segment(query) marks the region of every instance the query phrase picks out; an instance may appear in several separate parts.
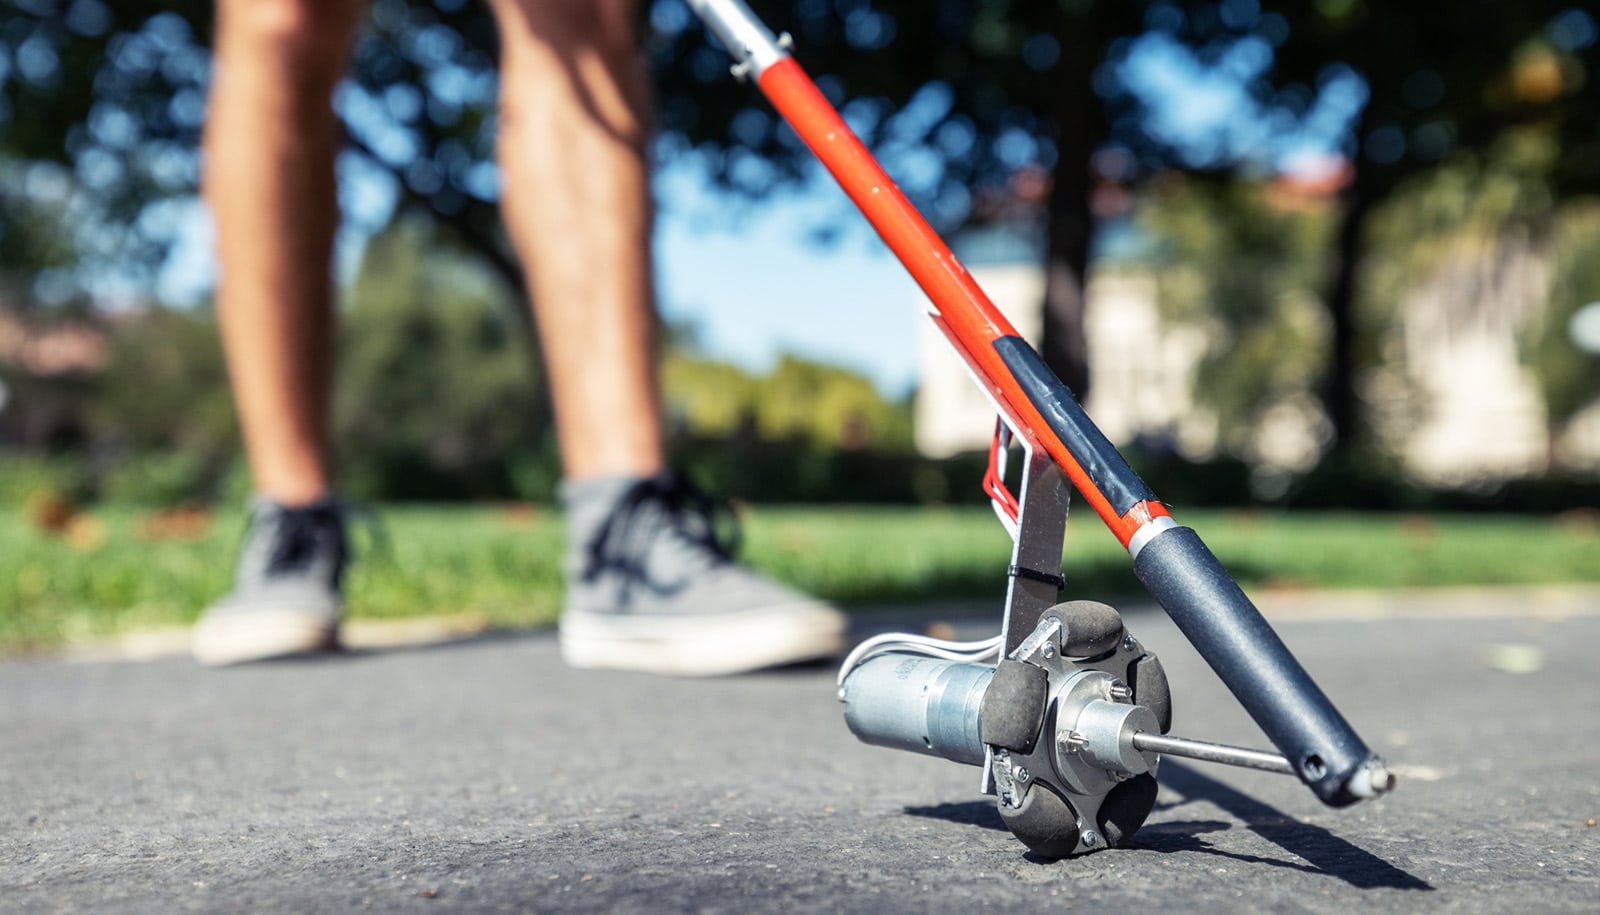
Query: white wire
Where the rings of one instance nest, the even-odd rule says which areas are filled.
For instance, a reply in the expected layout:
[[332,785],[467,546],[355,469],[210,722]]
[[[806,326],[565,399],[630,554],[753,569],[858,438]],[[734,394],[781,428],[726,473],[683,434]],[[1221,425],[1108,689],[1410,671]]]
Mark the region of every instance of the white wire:
[[950,660],[977,662],[998,656],[1002,647],[1003,635],[977,641],[959,642],[908,633],[886,633],[867,638],[853,649],[842,662],[837,679],[838,686],[842,687],[846,678],[853,669],[869,657],[888,650],[892,647],[907,649],[915,653]]

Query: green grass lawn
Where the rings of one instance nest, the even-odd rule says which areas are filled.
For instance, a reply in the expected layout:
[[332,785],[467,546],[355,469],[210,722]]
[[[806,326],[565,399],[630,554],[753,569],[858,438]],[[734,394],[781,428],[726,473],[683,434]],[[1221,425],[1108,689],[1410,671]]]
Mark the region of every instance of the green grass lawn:
[[[1592,513],[1559,517],[1499,516],[1425,516],[1184,512],[1181,520],[1196,528],[1245,587],[1373,587],[1570,582],[1600,582],[1600,524]],[[192,621],[207,601],[226,590],[244,518],[236,513],[191,520],[187,530],[130,510],[106,509],[81,516],[59,533],[47,533],[15,509],[0,515],[0,650],[16,650]],[[517,507],[405,507],[382,511],[383,538],[356,531],[358,561],[349,579],[351,615],[369,618],[471,613],[499,626],[551,624],[560,605],[561,518],[555,512]],[[760,568],[822,596],[852,604],[977,597],[1001,598],[1010,543],[988,509],[839,508],[756,508],[745,511],[746,557]],[[1079,508],[1069,526],[1065,568],[1073,594],[1090,596],[1138,592],[1125,556],[1093,515]]]

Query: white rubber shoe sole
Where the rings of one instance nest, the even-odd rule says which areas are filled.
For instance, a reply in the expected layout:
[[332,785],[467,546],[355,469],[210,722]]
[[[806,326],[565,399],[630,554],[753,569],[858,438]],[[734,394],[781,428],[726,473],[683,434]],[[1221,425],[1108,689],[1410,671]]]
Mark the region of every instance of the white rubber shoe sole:
[[833,607],[811,601],[741,612],[698,616],[662,616],[566,612],[560,621],[559,638],[562,657],[568,665],[579,668],[631,670],[678,676],[714,676],[735,674],[830,656],[843,651],[847,619]]
[[221,666],[302,654],[335,650],[338,646],[338,624],[323,613],[274,608],[220,613],[202,618],[196,625],[191,636],[191,650],[196,661],[206,666]]

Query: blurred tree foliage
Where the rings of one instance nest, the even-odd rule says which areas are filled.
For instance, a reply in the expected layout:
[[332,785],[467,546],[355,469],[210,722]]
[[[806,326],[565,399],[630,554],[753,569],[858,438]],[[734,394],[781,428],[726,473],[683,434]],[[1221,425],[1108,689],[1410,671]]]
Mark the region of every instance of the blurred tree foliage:
[[[1485,150],[1457,152],[1432,171],[1402,186],[1372,215],[1365,295],[1359,305],[1362,320],[1389,344],[1365,357],[1373,365],[1391,365],[1407,358],[1401,331],[1407,305],[1449,311],[1441,319],[1458,325],[1505,324],[1522,347],[1522,359],[1537,379],[1553,435],[1577,412],[1600,398],[1600,359],[1579,349],[1568,324],[1578,308],[1600,298],[1600,199],[1593,195],[1561,199],[1563,160],[1554,138],[1545,129],[1530,127],[1506,132]],[[1454,280],[1447,302],[1408,300],[1430,282]],[[1537,288],[1519,288],[1512,271],[1521,266],[1524,283]],[[1398,423],[1408,423],[1402,407]]]
[[749,434],[753,426],[754,406],[759,383],[751,374],[733,365],[700,357],[691,350],[674,351],[670,347],[662,360],[663,393],[670,422],[676,431],[696,430],[708,436],[728,437]]
[[77,326],[90,335],[89,304],[75,280],[76,255],[70,214],[71,188],[58,165],[18,162],[0,155],[0,336],[12,337],[0,344],[0,441],[14,441],[54,450],[81,446],[86,435],[80,415],[95,392],[94,384],[75,368],[62,365],[42,374],[29,366],[22,338]]
[[[1080,391],[1087,385],[1081,338],[1081,287],[1091,231],[1089,158],[1111,129],[1093,78],[1110,42],[1140,29],[1142,3],[1065,0],[1059,3],[887,2],[797,0],[766,11],[774,24],[794,31],[832,98],[856,97],[847,114],[945,230],[974,215],[973,194],[1004,194],[1008,176],[1022,167],[1041,167],[1058,175],[1046,209],[1051,277],[1045,351]],[[198,174],[197,140],[203,117],[212,11],[208,0],[143,0],[114,4],[99,0],[7,0],[14,10],[0,30],[0,59],[14,62],[14,76],[0,82],[1,151],[24,158],[65,162],[96,196],[106,226],[126,226],[101,238],[104,258],[152,272],[175,237],[171,213],[149,212],[150,202],[190,194]],[[370,27],[358,42],[350,77],[335,103],[362,169],[385,178],[404,206],[423,208],[513,283],[519,278],[494,212],[499,183],[492,163],[496,38],[487,4],[461,0],[374,0]],[[757,94],[727,78],[727,57],[709,45],[681,0],[642,2],[668,150],[699,147],[724,185],[758,194],[808,172],[809,155],[776,123]]]
[[57,163],[66,169],[37,172],[22,188],[36,196],[40,179],[70,188],[75,281],[110,272],[131,280],[149,280],[162,263],[178,232],[179,201],[193,194],[198,177],[198,136],[204,115],[211,58],[203,42],[210,31],[211,4],[205,0],[150,0],[112,5],[101,0],[6,0],[0,23],[0,157],[19,163]]
[[[1326,352],[1326,326],[1315,293],[1330,225],[1328,209],[1311,200],[1285,201],[1283,191],[1266,182],[1215,183],[1190,181],[1174,174],[1156,183],[1139,211],[1139,222],[1161,241],[1153,255],[1163,311],[1169,319],[1205,328],[1207,344],[1196,375],[1196,400],[1216,414],[1221,448],[1234,458],[1254,459],[1251,449],[1264,417],[1274,408],[1304,411],[1313,403]],[[1316,416],[1304,419],[1315,429]]]
[[1558,428],[1581,410],[1600,401],[1600,354],[1580,349],[1572,334],[1571,321],[1581,307],[1600,301],[1600,201],[1592,199],[1565,208],[1553,234],[1554,279],[1550,304],[1531,346],[1529,360],[1539,381],[1553,428]]
[[[1087,396],[1089,376],[1083,332],[1083,288],[1095,222],[1090,200],[1097,178],[1090,159],[1111,139],[1114,114],[1132,107],[1131,97],[1112,93],[1119,78],[1102,67],[1114,45],[1142,31],[1147,3],[1124,0],[1063,0],[1025,3],[1008,0],[796,0],[773,9],[767,21],[794,34],[803,61],[822,89],[939,230],[948,232],[972,220],[1025,219],[1034,223],[1044,240],[1045,318],[1040,348],[1047,361],[1080,396]],[[658,2],[652,6],[651,51],[660,84],[662,126],[706,154],[716,176],[725,186],[759,197],[776,182],[808,175],[812,161],[798,140],[748,87],[729,86],[725,53],[709,45],[680,3]],[[1033,189],[1022,190],[1012,180],[1033,171],[1046,177]]]
[[226,371],[214,321],[209,312],[179,311],[156,307],[144,312],[118,316],[110,321],[111,356],[89,408],[97,447],[119,450],[178,450],[198,455],[203,463],[220,467],[236,453],[238,438]]
[[[1509,126],[1546,131],[1558,152],[1550,171],[1559,194],[1577,193],[1600,184],[1600,94],[1584,87],[1600,73],[1594,14],[1566,0],[1440,4],[1432,0],[1149,2],[1084,0],[776,0],[756,6],[774,25],[794,32],[807,65],[897,177],[942,230],[983,219],[1033,220],[1044,238],[1047,312],[1043,349],[1063,378],[1085,393],[1080,292],[1094,225],[1094,191],[1177,167],[1215,173],[1276,166],[1276,138],[1311,116],[1335,85],[1360,95],[1354,126],[1330,134],[1355,167],[1343,193],[1322,300],[1329,311],[1332,343],[1323,395],[1340,441],[1352,442],[1358,429],[1358,260],[1373,211],[1409,178],[1430,171],[1454,151],[1484,149]],[[63,162],[86,199],[75,242],[82,271],[113,270],[123,277],[154,273],[181,227],[181,202],[196,183],[212,12],[209,0],[7,0],[0,32],[0,154],[13,160]],[[355,151],[348,163],[393,191],[403,207],[425,213],[514,284],[518,277],[493,211],[498,181],[492,162],[495,38],[486,4],[467,0],[378,0],[336,107]],[[709,46],[680,0],[642,2],[667,155],[694,149],[724,186],[756,194],[811,172],[809,156],[752,91],[726,78],[726,57]],[[1192,138],[1159,129],[1125,63],[1143,40],[1180,45],[1204,67],[1242,82],[1259,107],[1229,119],[1238,136]],[[521,321],[526,310],[507,304],[506,319]],[[1017,185],[1019,174],[1046,178]]]
[[908,404],[892,405],[886,402],[865,376],[786,355],[758,387],[755,416],[757,430],[762,437],[773,439],[795,438],[849,450],[862,450],[872,446],[880,450],[910,452],[910,412]]
[[684,353],[668,352],[663,365],[664,390],[669,412],[680,432],[695,437],[729,437],[791,443],[807,447],[838,450],[908,453],[912,452],[910,404],[887,402],[867,378],[851,371],[785,354],[769,374],[757,377],[730,365]]
[[1323,395],[1339,443],[1353,446],[1362,433],[1356,384],[1363,344],[1356,309],[1361,296],[1359,263],[1373,211],[1412,178],[1430,172],[1454,152],[1485,153],[1511,129],[1535,129],[1548,134],[1559,160],[1552,166],[1564,193],[1600,191],[1600,107],[1586,82],[1600,75],[1600,52],[1594,16],[1566,0],[1535,0],[1521,3],[1465,2],[1442,6],[1432,0],[1319,0],[1313,3],[1271,4],[1288,28],[1275,51],[1272,86],[1299,87],[1308,98],[1312,88],[1348,72],[1360,77],[1366,94],[1345,152],[1353,166],[1351,179],[1340,195],[1341,213],[1324,301],[1331,319],[1333,346]]
[[451,498],[503,495],[510,489],[517,461],[526,458],[549,425],[549,412],[517,327],[508,325],[507,313],[519,308],[514,294],[493,274],[442,238],[433,221],[403,216],[368,244],[341,326],[341,365],[334,404],[335,438],[347,490],[356,495],[396,498]]
[[71,275],[77,265],[77,249],[71,224],[71,184],[58,166],[23,162],[0,158],[0,303],[20,311],[35,311],[42,305],[85,304]]

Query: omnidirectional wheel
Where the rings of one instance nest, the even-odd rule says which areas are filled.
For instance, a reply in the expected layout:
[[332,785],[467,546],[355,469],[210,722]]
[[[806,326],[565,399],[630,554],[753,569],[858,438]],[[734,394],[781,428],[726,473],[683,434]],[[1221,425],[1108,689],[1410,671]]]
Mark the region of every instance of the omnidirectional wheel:
[[1086,600],[1058,604],[1042,614],[1038,629],[1010,659],[1002,660],[983,703],[984,736],[997,789],[999,813],[1011,832],[1039,856],[1054,858],[1123,844],[1144,822],[1155,804],[1157,757],[1132,747],[1131,733],[1146,731],[1162,733],[1171,725],[1171,696],[1159,660],[1127,633],[1119,612],[1107,605]]

